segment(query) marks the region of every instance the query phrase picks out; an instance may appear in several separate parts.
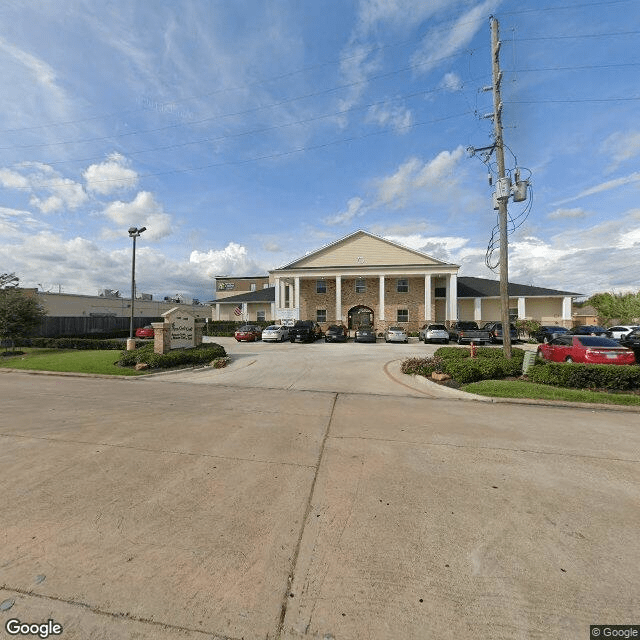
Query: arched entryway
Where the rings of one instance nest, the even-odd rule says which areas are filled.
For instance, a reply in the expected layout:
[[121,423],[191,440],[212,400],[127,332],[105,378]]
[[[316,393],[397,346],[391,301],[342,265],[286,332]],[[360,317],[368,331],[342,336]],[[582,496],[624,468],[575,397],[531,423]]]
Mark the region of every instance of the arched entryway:
[[373,326],[374,322],[374,313],[372,309],[366,306],[360,305],[351,308],[348,312],[348,329],[355,329],[361,326]]

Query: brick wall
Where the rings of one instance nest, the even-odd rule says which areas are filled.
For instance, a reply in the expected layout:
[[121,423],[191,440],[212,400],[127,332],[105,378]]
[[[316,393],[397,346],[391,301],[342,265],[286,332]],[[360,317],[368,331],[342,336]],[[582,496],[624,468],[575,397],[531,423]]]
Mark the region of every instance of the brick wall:
[[[315,320],[317,309],[326,309],[328,322],[324,324],[323,329],[337,320],[346,325],[348,320],[348,313],[351,308],[362,305],[371,308],[374,313],[374,326],[376,330],[382,331],[389,326],[399,324],[410,331],[417,331],[425,324],[424,315],[424,277],[409,278],[409,291],[405,293],[397,292],[397,278],[385,277],[385,321],[379,320],[379,281],[377,277],[365,279],[365,292],[357,293],[355,289],[356,279],[343,277],[341,290],[342,310],[342,319],[336,319],[336,287],[334,279],[326,279],[326,293],[316,293],[316,280],[300,279],[300,318]],[[397,309],[407,309],[409,313],[409,322],[397,323]],[[435,302],[432,289],[432,322],[435,318]]]

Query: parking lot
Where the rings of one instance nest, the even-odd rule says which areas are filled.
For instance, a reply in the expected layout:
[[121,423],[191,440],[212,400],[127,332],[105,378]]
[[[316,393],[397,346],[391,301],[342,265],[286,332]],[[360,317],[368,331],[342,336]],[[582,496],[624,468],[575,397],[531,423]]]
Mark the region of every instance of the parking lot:
[[238,344],[231,339],[219,339],[234,357],[229,369],[186,371],[128,380],[1,372],[0,461],[0,621],[60,622],[65,639],[349,640],[438,639],[588,638],[590,623],[634,621],[639,609],[640,437],[636,412],[463,401],[404,380],[393,369],[405,355],[424,354],[438,348],[421,344]]

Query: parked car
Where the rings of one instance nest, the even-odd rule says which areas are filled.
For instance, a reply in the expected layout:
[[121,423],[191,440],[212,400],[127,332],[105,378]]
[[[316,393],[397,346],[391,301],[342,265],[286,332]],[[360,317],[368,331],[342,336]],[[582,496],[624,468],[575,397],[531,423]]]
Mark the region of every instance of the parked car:
[[356,329],[354,337],[354,342],[370,342],[375,343],[377,338],[375,331],[372,327],[364,325],[366,326],[361,326]]
[[313,342],[323,337],[321,328],[318,323],[310,320],[304,321],[296,321],[293,327],[289,328],[289,338],[290,342]]
[[449,331],[450,340],[457,341],[458,344],[476,342],[482,343],[491,341],[491,336],[487,330],[479,328],[477,322],[473,321],[458,321],[453,324]]
[[620,325],[608,328],[606,332],[607,337],[615,340],[619,340],[628,334],[635,329],[640,328],[638,325]]
[[289,328],[285,326],[281,325],[271,325],[262,330],[262,340],[265,342],[282,342],[289,338]]
[[538,355],[549,361],[558,362],[571,362],[595,364],[632,364],[636,361],[632,350],[622,346],[617,342],[608,338],[588,335],[572,335],[568,333],[554,339],[548,343],[540,345],[537,350]]
[[235,331],[234,336],[237,342],[245,341],[249,341],[253,342],[261,339],[262,331],[260,327],[255,325],[245,325],[240,327]]
[[137,328],[135,332],[135,337],[138,338],[146,339],[150,338],[154,338],[154,330],[151,325],[147,325],[141,328]]
[[636,357],[636,361],[640,364],[640,327],[632,331],[622,338],[620,339],[619,344],[630,349],[632,349]]
[[408,337],[407,333],[404,328],[397,326],[393,326],[387,328],[384,333],[384,338],[387,343],[391,342],[395,342],[408,343]]
[[449,334],[445,326],[441,324],[430,324],[424,326],[419,333],[419,340],[423,341],[425,344],[435,342],[443,342],[444,344],[448,344],[450,339]]
[[[485,324],[481,329],[489,332],[490,338],[490,342],[495,344],[503,341],[503,326],[502,322],[493,321]],[[518,335],[517,330],[514,324],[510,323],[510,335],[512,343],[518,341]]]
[[571,329],[566,333],[573,335],[586,335],[599,336],[606,337],[606,332],[607,330],[603,327],[595,325],[579,325]]
[[325,333],[325,342],[347,342],[347,329],[342,325],[330,325]]
[[533,336],[539,343],[546,343],[550,341],[563,334],[567,333],[568,329],[564,327],[552,325],[544,325],[540,326],[538,330]]

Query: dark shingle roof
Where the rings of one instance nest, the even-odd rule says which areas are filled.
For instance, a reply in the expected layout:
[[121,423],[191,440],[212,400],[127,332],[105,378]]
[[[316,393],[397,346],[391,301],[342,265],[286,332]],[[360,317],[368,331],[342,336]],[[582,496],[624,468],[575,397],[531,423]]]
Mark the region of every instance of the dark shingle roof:
[[[482,278],[472,277],[459,277],[457,281],[457,294],[459,298],[480,297],[500,297],[500,285],[499,281]],[[509,295],[514,297],[549,296],[579,296],[583,294],[514,283],[510,282],[508,286],[508,291]]]
[[233,296],[217,299],[212,303],[222,303],[267,302],[275,302],[275,287],[269,287],[253,291],[244,293]]

